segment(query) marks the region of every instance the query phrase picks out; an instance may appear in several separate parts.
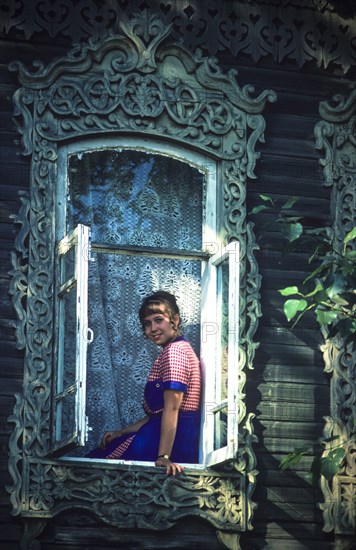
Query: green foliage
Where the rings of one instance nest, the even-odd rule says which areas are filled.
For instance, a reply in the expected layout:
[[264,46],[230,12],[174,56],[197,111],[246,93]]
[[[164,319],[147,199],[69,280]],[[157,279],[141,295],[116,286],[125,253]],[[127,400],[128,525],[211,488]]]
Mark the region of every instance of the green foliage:
[[[339,471],[346,453],[345,444],[341,443],[337,443],[339,436],[332,436],[331,438],[319,439],[316,443],[312,445],[294,449],[294,451],[286,455],[280,462],[280,468],[284,470],[296,465],[302,460],[304,456],[315,454],[309,473],[312,481],[315,485],[321,476],[330,481]],[[321,455],[325,451],[327,443],[336,442],[336,444],[329,448],[324,456]],[[356,435],[352,435],[347,443],[356,439]],[[356,428],[356,420],[353,421]]]
[[263,203],[253,208],[250,214],[254,215],[263,212],[270,212],[274,214],[273,220],[265,228],[274,224],[278,224],[286,243],[285,251],[293,251],[297,242],[306,251],[311,271],[299,286],[288,286],[279,290],[280,294],[287,298],[284,304],[284,313],[288,321],[293,321],[293,328],[308,311],[313,313],[326,338],[332,338],[337,335],[344,339],[346,345],[350,344],[356,349],[356,251],[349,248],[349,243],[356,238],[356,226],[344,238],[342,251],[336,250],[333,246],[332,232],[330,228],[320,227],[310,227],[303,216],[293,216],[289,210],[297,203],[298,197],[291,197],[281,205],[267,195],[259,195]]
[[312,450],[308,447],[304,447],[302,448],[296,448],[293,452],[289,453],[281,460],[280,465],[281,469],[284,470],[299,463],[303,456],[309,453]]
[[[334,248],[332,229],[325,227],[310,227],[303,216],[293,216],[288,211],[298,202],[298,197],[291,197],[281,205],[266,195],[259,195],[264,204],[256,206],[250,213],[254,215],[264,212],[274,213],[273,221],[266,225],[265,229],[275,224],[279,225],[286,244],[285,251],[293,251],[296,241],[307,252],[310,272],[300,285],[287,286],[278,292],[285,298],[283,309],[288,322],[293,320],[292,329],[307,312],[312,312],[326,339],[341,337],[345,344],[356,348],[356,251],[350,249],[349,243],[356,239],[356,227],[347,233],[343,241],[343,247],[341,251]],[[335,444],[322,456],[326,444],[338,439],[337,436],[326,440],[318,440],[315,444],[308,447],[297,448],[283,459],[280,464],[282,470],[298,464],[306,454],[315,454],[310,471],[311,478],[315,482],[323,475],[329,482],[339,470],[346,453],[345,444]],[[356,435],[352,432],[351,439],[355,439]]]
[[294,326],[307,311],[313,311],[319,326],[323,329],[327,338],[332,338],[339,334],[344,340],[346,345],[351,344],[356,348],[356,260],[355,251],[347,250],[347,243],[356,238],[356,226],[344,237],[344,246],[341,252],[333,249],[329,240],[325,240],[325,235],[320,241],[320,235],[314,235],[316,242],[313,246],[309,258],[309,262],[318,263],[317,267],[305,278],[300,287],[288,287],[279,290],[282,296],[294,296],[284,302],[284,312],[289,322],[295,318]]

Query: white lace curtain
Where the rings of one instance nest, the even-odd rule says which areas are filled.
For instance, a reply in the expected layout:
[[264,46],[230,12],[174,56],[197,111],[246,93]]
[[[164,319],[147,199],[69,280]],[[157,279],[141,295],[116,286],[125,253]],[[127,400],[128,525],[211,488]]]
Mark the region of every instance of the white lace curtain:
[[[141,300],[148,294],[161,288],[176,295],[180,307],[184,334],[199,354],[200,314],[200,285],[201,261],[166,257],[152,254],[152,249],[200,252],[202,247],[203,201],[204,179],[202,173],[188,164],[166,156],[130,150],[123,151],[109,149],[72,155],[69,161],[69,179],[67,220],[68,232],[79,223],[91,226],[93,251],[89,269],[89,325],[94,332],[94,341],[89,345],[87,385],[87,412],[90,428],[88,446],[76,453],[83,454],[96,445],[104,431],[119,428],[137,420],[143,416],[142,403],[145,380],[152,363],[160,350],[144,338],[137,314]],[[140,252],[127,254],[120,248],[128,245],[140,247]]]

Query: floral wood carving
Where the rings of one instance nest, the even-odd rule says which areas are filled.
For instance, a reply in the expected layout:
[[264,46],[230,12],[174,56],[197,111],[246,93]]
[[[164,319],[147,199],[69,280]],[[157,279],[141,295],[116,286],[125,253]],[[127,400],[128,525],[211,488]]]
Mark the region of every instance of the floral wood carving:
[[[322,346],[326,371],[331,375],[330,388],[330,398],[331,416],[325,419],[324,437],[338,436],[338,442],[346,445],[347,452],[340,472],[330,484],[324,479],[322,483],[324,502],[320,505],[323,511],[325,531],[333,531],[338,535],[354,535],[356,524],[356,440],[350,441],[350,436],[355,435],[355,428],[353,421],[356,416],[356,382],[355,375],[356,353],[341,340],[336,338]],[[333,222],[334,246],[341,250],[343,246],[343,237],[354,227],[356,220],[356,142],[355,138],[356,120],[356,89],[352,88],[348,97],[336,96],[331,103],[326,102],[320,103],[320,113],[323,120],[316,125],[315,132],[317,139],[317,147],[325,151],[325,157],[321,162],[324,168],[325,184],[331,188],[331,203]],[[330,443],[325,452],[330,448]]]
[[[12,495],[13,513],[32,518],[50,517],[75,504],[92,511],[105,522],[124,527],[128,521],[139,527],[166,528],[183,516],[195,514],[205,518],[222,531],[250,530],[254,505],[252,498],[256,475],[256,461],[252,448],[253,436],[252,415],[246,411],[244,388],[246,375],[243,369],[251,368],[256,344],[252,341],[258,324],[260,279],[254,258],[255,245],[252,228],[246,224],[245,187],[249,178],[254,178],[254,168],[259,155],[255,148],[258,142],[263,140],[264,120],[261,114],[267,102],[276,100],[274,92],[266,90],[256,97],[252,86],[238,87],[234,70],[224,75],[215,61],[197,53],[194,57],[183,45],[166,41],[169,31],[158,16],[132,14],[130,21],[122,25],[122,34],[111,34],[104,39],[73,48],[65,58],[53,60],[47,67],[38,63],[36,72],[28,71],[21,63],[13,62],[9,69],[17,70],[22,87],[14,94],[15,112],[25,154],[32,154],[32,177],[29,201],[15,221],[21,224],[29,244],[28,251],[19,235],[17,254],[14,258],[12,292],[19,319],[18,332],[20,346],[25,348],[25,389],[10,420],[16,426],[10,441],[10,470],[13,478]],[[200,150],[221,164],[226,241],[238,239],[241,246],[241,356],[239,374],[239,448],[235,461],[218,473],[212,470],[189,471],[183,480],[174,479],[163,481],[158,469],[89,466],[82,462],[53,461],[49,457],[54,322],[52,311],[54,252],[53,218],[55,210],[53,198],[56,181],[58,147],[69,139],[82,139],[100,134],[132,135],[171,141]],[[147,505],[147,518],[139,510],[143,499]],[[130,510],[129,521],[122,511],[124,504]],[[20,300],[26,291],[27,304]]]
[[157,474],[157,469],[151,466],[144,469],[114,464],[103,467],[83,465],[75,466],[60,465],[56,462],[36,461],[30,463],[29,510],[35,516],[55,515],[65,508],[70,500],[71,506],[94,511],[97,517],[110,524],[122,528],[144,528],[165,529],[173,525],[181,517],[188,515],[197,515],[210,521],[218,528],[225,528],[228,523],[234,531],[242,530],[244,519],[244,504],[241,498],[241,476],[212,472],[194,472],[187,470],[186,475],[175,478],[166,476],[164,472]]

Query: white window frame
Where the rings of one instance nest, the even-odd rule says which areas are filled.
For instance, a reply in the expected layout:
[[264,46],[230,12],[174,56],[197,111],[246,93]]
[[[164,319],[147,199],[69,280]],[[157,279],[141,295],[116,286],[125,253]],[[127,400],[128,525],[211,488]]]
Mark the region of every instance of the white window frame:
[[[201,325],[202,329],[201,344],[201,357],[203,381],[202,423],[200,440],[199,463],[185,465],[191,468],[200,468],[217,465],[232,459],[236,456],[237,442],[237,423],[238,347],[239,260],[239,246],[236,241],[224,247],[218,238],[218,202],[217,183],[218,165],[214,160],[198,153],[189,151],[177,145],[156,143],[151,140],[128,138],[123,142],[113,138],[103,140],[99,138],[65,145],[59,149],[59,168],[58,189],[63,191],[58,193],[59,203],[65,204],[67,184],[67,159],[69,154],[112,148],[119,150],[130,149],[152,153],[163,154],[191,164],[205,173],[206,181],[205,209],[203,225],[203,250],[213,255],[208,262],[202,262],[202,300]],[[216,400],[216,377],[219,348],[218,333],[205,344],[203,336],[203,327],[208,327],[207,323],[218,323],[218,302],[219,290],[217,284],[217,273],[219,266],[226,258],[229,258],[229,294],[232,306],[229,312],[229,326],[234,326],[236,330],[229,333],[228,344],[228,375],[229,379],[228,390],[228,445],[220,449],[214,450],[212,425],[215,408],[221,406]],[[77,347],[83,355],[80,362],[81,382],[76,395],[83,400],[77,407],[78,434],[76,444],[85,445],[85,434],[88,428],[85,412],[85,402],[86,346]],[[111,463],[132,464],[136,466],[152,465],[154,463],[141,461],[107,460]],[[57,215],[57,234],[63,232],[65,223],[63,209]],[[87,313],[83,316],[82,326],[88,327]],[[86,335],[84,341],[88,344],[88,329],[81,334]],[[88,460],[90,459],[70,457],[70,460]],[[86,297],[82,302],[87,304],[87,290]],[[86,271],[86,285],[88,275]],[[107,462],[101,459],[101,463]]]
[[[201,342],[201,361],[203,370],[205,395],[203,401],[204,405],[202,414],[200,460],[207,466],[217,465],[236,458],[238,439],[238,379],[239,357],[239,266],[240,262],[239,243],[235,241],[221,248],[217,245],[218,250],[206,264],[202,279],[202,305]],[[228,377],[227,399],[221,401],[219,397],[220,391],[220,372],[219,363],[221,355],[221,327],[222,291],[221,282],[218,271],[221,264],[228,258],[229,283],[228,294],[229,309],[228,318],[228,361],[227,365]],[[219,448],[215,449],[215,414],[227,407],[227,445]]]
[[[80,223],[70,234],[61,239],[58,245],[58,276],[57,293],[58,327],[56,385],[54,397],[54,418],[52,444],[52,451],[55,452],[75,446],[84,446],[87,440],[88,421],[85,411],[86,390],[87,346],[93,339],[93,334],[88,325],[88,262],[90,258],[90,228]],[[76,297],[75,328],[75,363],[73,367],[75,371],[74,382],[66,388],[63,384],[64,356],[64,345],[63,347],[65,325],[64,320],[63,297],[73,291]],[[73,417],[73,425],[70,432],[64,440],[62,433],[62,410],[64,400],[74,394],[75,395]],[[73,274],[63,281],[62,260],[74,247],[75,253]],[[68,434],[68,426],[65,430]]]

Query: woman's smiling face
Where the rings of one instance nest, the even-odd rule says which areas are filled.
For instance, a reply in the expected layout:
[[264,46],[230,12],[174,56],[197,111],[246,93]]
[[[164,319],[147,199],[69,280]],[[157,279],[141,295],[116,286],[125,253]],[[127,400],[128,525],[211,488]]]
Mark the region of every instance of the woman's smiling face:
[[143,325],[145,334],[149,340],[160,346],[164,346],[173,341],[179,334],[177,328],[179,324],[179,315],[174,316],[173,321],[166,311],[163,305],[157,307],[157,311],[147,316],[143,320]]

